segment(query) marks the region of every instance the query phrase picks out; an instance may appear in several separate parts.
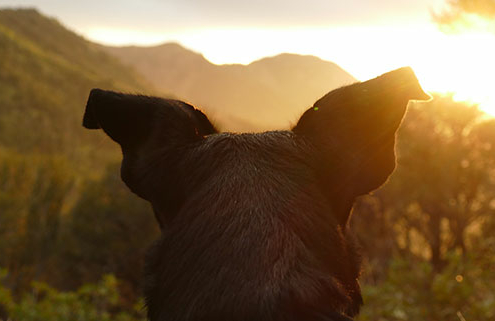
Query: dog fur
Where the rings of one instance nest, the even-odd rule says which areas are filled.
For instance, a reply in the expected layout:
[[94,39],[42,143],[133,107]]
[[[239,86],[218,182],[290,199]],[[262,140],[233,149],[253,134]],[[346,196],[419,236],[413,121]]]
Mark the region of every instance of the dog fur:
[[83,123],[86,128],[101,129],[122,147],[123,157],[121,172],[122,179],[134,193],[150,202],[162,231],[160,239],[152,246],[146,259],[145,295],[149,321],[243,320],[272,321],[349,320],[357,314],[362,303],[358,279],[360,270],[359,255],[347,225],[353,202],[357,196],[370,192],[384,183],[395,167],[395,135],[410,99],[428,99],[410,68],[401,68],[371,80],[330,91],[305,112],[292,130],[257,133],[219,133],[202,112],[181,101],[136,95],[131,95],[95,89],[90,92]]

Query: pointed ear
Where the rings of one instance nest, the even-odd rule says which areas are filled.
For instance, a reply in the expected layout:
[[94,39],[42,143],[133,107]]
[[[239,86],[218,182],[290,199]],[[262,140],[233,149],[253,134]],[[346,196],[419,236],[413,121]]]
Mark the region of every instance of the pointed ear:
[[[83,120],[83,126],[89,129],[101,129],[122,147],[123,159],[121,170],[122,179],[132,191],[141,197],[151,202],[154,208],[171,215],[174,209],[180,207],[181,196],[185,193],[182,189],[183,177],[177,173],[181,171],[181,160],[189,147],[203,140],[204,136],[216,133],[216,130],[203,113],[192,106],[180,101],[137,95],[130,95],[97,89],[93,89],[90,93]],[[165,219],[156,215],[162,226]]]
[[394,151],[395,133],[401,122],[409,100],[425,100],[431,98],[421,88],[411,68],[407,67],[390,72],[371,80],[336,89],[320,99],[302,115],[293,131],[314,146],[317,160],[317,169],[323,189],[330,198],[345,199],[342,211],[343,221],[347,220],[348,212],[355,197],[370,192],[384,183],[395,167],[395,155]]
[[90,92],[83,120],[83,126],[89,129],[101,129],[124,148],[132,148],[140,145],[152,131],[156,122],[161,121],[160,125],[166,133],[182,142],[193,141],[203,136],[216,132],[216,130],[203,113],[192,106],[180,101],[139,95],[131,95],[98,89],[94,89]]

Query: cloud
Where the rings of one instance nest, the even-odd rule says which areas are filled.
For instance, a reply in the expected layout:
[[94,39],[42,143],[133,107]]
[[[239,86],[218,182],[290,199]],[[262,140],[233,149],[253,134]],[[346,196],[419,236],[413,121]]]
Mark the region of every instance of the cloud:
[[[495,23],[491,20],[495,18],[495,0],[449,0],[446,8],[442,11],[438,13],[432,12],[432,18],[440,27],[444,27],[457,29],[459,26],[464,27],[472,27],[477,23],[472,18],[474,16],[485,20],[495,26]],[[495,31],[494,27],[491,31]]]
[[386,22],[408,23],[428,14],[428,5],[432,0],[401,1],[393,0],[348,0],[344,1],[332,0],[201,0],[95,0],[77,1],[55,0],[0,0],[0,7],[6,3],[10,6],[35,6],[43,13],[69,23],[78,30],[87,30],[91,28],[126,29],[133,27],[142,31],[167,33],[203,29],[250,28],[270,28],[335,27],[357,25],[382,25]]

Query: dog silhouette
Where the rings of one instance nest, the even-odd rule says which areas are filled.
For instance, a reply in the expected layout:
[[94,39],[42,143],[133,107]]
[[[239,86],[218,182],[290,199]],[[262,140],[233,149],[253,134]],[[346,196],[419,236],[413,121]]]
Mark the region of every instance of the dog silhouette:
[[371,192],[384,183],[395,168],[395,134],[401,122],[409,100],[429,99],[420,86],[411,68],[405,67],[385,74],[369,81],[357,83],[331,91],[306,110],[292,130],[257,133],[220,133],[201,111],[182,101],[93,89],[89,96],[83,122],[87,129],[101,129],[122,147],[121,177],[130,190],[151,203],[162,233],[147,255],[145,273],[145,296],[149,321],[245,320],[270,321],[350,320],[357,314],[362,303],[358,279],[360,268],[359,255],[347,224],[355,197]]

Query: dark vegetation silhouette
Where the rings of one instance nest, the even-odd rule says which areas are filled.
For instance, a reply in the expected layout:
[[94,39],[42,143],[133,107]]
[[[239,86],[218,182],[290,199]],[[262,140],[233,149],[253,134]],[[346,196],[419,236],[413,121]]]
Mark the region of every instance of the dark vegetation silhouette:
[[395,133],[411,99],[421,100],[428,99],[410,68],[402,68],[368,81],[337,89],[324,96],[302,115],[296,126],[290,131],[276,131],[253,134],[219,133],[202,112],[180,101],[93,89],[89,97],[83,123],[87,129],[101,129],[121,146],[123,155],[121,174],[123,180],[134,193],[150,202],[162,232],[160,237],[147,255],[145,296],[149,320],[347,320],[357,314],[362,303],[358,279],[360,270],[359,255],[347,227],[348,217],[356,197],[368,193],[383,184],[395,167]]

